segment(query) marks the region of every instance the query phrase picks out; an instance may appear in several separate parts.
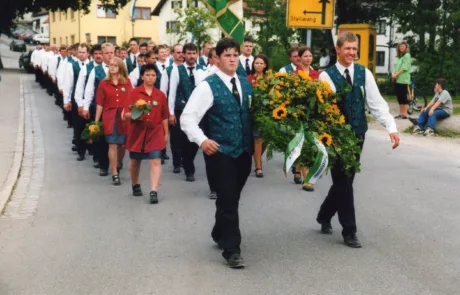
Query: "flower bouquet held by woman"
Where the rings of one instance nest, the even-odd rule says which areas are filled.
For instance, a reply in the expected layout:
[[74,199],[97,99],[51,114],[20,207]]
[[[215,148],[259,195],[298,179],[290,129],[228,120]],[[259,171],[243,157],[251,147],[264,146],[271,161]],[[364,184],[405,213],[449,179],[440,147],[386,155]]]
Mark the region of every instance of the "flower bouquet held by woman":
[[82,133],[81,135],[81,139],[85,141],[89,144],[91,144],[95,141],[99,140],[101,136],[104,136],[104,130],[101,122],[99,122],[93,121],[86,124],[85,128]]
[[[340,111],[340,95],[333,94],[328,83],[311,79],[304,71],[300,70],[292,74],[267,72],[265,76],[257,78],[257,82],[254,87],[254,108],[255,124],[264,136],[264,140],[268,145],[267,154],[269,158],[273,156],[273,151],[282,152],[285,156],[285,171],[289,170],[295,161],[303,167],[311,167],[304,177],[304,183],[314,184],[339,158],[344,164],[347,171],[359,171],[359,162],[356,157],[359,152],[358,139]],[[339,91],[346,91],[350,91],[346,88]]]

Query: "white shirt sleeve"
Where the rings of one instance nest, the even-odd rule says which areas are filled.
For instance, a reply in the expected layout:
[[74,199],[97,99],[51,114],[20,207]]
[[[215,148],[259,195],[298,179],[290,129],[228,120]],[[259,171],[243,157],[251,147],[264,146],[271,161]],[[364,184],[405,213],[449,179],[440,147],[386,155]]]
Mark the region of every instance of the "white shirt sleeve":
[[171,74],[169,86],[168,106],[169,106],[170,115],[174,115],[175,105],[177,90],[179,83],[179,78],[180,80],[178,67],[173,67]]
[[83,107],[83,99],[85,82],[87,74],[86,66],[82,68],[79,74],[75,91],[75,101],[78,106],[79,107]]
[[33,65],[35,66],[36,64],[36,59],[37,53],[38,51],[36,50],[35,49],[32,53],[30,61],[32,64]]
[[208,83],[206,81],[205,83],[201,83],[195,88],[190,97],[185,107],[180,119],[181,123],[181,128],[185,133],[190,141],[195,143],[201,147],[201,145],[207,138],[204,133],[199,126],[201,120],[209,109],[213,106],[213,99],[214,99],[212,91]]
[[63,100],[64,104],[68,103],[70,102],[74,84],[74,71],[72,66],[68,66],[65,73],[63,87]]
[[367,69],[365,69],[366,73],[365,91],[366,93],[366,101],[368,108],[371,113],[382,126],[384,126],[389,134],[398,132],[395,120],[394,119],[389,110],[388,104],[385,100],[380,93],[374,77],[371,72]]
[[164,71],[161,76],[160,86],[160,90],[168,97],[169,79],[169,77],[166,71]]
[[286,71],[285,67],[282,68],[278,71],[281,73],[286,73]]
[[319,79],[320,81],[324,81],[328,83],[330,85],[331,91],[335,92],[334,93],[338,92],[336,90],[335,84],[332,81],[330,77],[326,72],[322,72],[321,74],[320,72]]
[[94,85],[95,81],[95,69],[93,69],[90,74],[88,80],[87,84],[85,88],[84,96],[83,105],[84,110],[88,111],[92,101],[93,101],[95,93],[95,89]]
[[139,79],[140,73],[139,67],[136,67],[129,75],[129,79],[131,80],[132,86],[133,88],[137,87],[138,79]]
[[58,87],[60,91],[61,90],[63,89],[64,79],[65,76],[64,75],[68,63],[67,60],[62,60],[58,68],[56,75],[58,83]]
[[58,56],[54,56],[53,60],[52,58],[49,65],[49,74],[53,80],[56,80],[57,65],[58,61]]

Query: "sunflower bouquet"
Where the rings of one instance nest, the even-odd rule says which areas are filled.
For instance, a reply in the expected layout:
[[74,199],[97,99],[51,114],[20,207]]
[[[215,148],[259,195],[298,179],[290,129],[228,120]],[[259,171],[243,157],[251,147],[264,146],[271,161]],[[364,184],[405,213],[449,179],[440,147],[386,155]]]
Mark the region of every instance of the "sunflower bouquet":
[[131,119],[134,120],[138,119],[143,114],[147,114],[151,111],[152,107],[152,104],[142,99],[138,99],[134,104],[129,106],[129,107],[131,110]]
[[101,122],[99,122],[93,121],[86,124],[85,128],[82,133],[80,138],[90,144],[94,142],[94,141],[98,141],[100,137],[104,135],[104,132],[103,127]]
[[[254,125],[262,134],[264,142],[268,144],[267,154],[270,159],[275,151],[283,153],[288,156],[287,150],[293,145],[299,149],[296,158],[297,163],[305,167],[312,167],[318,164],[318,153],[323,152],[327,159],[323,165],[326,170],[334,165],[337,160],[342,161],[346,170],[359,172],[359,162],[356,157],[360,150],[358,144],[359,140],[342,114],[339,107],[341,97],[332,92],[328,83],[311,79],[309,75],[300,70],[297,74],[278,73],[268,70],[265,76],[257,78],[254,88],[253,109]],[[297,142],[293,141],[296,137],[298,138]]]

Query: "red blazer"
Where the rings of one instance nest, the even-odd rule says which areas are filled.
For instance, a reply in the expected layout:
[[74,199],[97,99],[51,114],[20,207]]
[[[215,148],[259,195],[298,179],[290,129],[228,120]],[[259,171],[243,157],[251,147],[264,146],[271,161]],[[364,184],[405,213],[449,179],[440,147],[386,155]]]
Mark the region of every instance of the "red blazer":
[[254,74],[252,75],[247,76],[248,81],[250,82],[252,86],[254,86],[258,83],[256,83],[255,75]]
[[[119,83],[116,85],[111,81],[104,80],[99,84],[96,95],[96,104],[103,107],[102,118],[102,124],[104,128],[104,134],[108,135],[112,134],[115,121],[115,116],[120,115],[126,103],[125,101],[132,90],[132,84],[128,78],[126,84],[121,84]],[[126,124],[119,116],[117,123],[117,134],[126,134]]]
[[[131,112],[129,106],[134,104],[139,98],[152,103],[152,108],[149,114],[144,114],[139,118],[135,120],[129,120],[127,136],[125,144],[126,149],[132,152],[149,152],[156,150],[161,150],[165,148],[164,136],[163,121],[168,119],[169,115],[169,111],[166,96],[158,89],[154,88],[150,96],[146,93],[144,85],[142,85],[132,90],[125,106],[124,112],[127,113]],[[142,147],[144,144],[144,150],[142,151]]]
[[[318,80],[319,78],[320,73],[317,71],[311,68],[310,68],[309,72],[309,76],[314,80]],[[298,74],[298,72],[300,69],[298,68],[297,70],[292,73],[294,74]]]

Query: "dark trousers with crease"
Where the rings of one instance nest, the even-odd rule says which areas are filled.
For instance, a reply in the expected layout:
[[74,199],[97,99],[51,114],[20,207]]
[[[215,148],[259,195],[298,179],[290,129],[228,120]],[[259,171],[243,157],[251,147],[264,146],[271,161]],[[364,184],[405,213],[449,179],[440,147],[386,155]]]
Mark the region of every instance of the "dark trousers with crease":
[[73,100],[72,105],[73,129],[74,131],[75,144],[77,148],[77,151],[79,155],[84,155],[86,152],[86,143],[85,141],[81,139],[81,135],[88,121],[82,117],[78,114],[78,106]]
[[[331,169],[332,185],[326,198],[320,208],[317,218],[318,223],[330,222],[333,216],[337,213],[339,221],[343,228],[342,235],[345,236],[356,234],[357,230],[355,215],[354,199],[353,184],[355,176],[354,171],[349,175],[345,174],[343,164],[339,161]],[[359,145],[361,149],[363,148],[364,140],[364,135]],[[357,156],[358,162],[360,159],[360,153]]]
[[[109,147],[105,139],[105,136],[101,136],[98,141],[93,142],[93,151],[95,155],[99,162],[99,167],[104,170],[109,168],[109,162],[108,155]],[[89,110],[90,114],[90,120],[93,121],[95,120],[96,109],[96,105],[91,105]],[[102,122],[102,118],[101,116],[101,120]]]
[[210,156],[207,155],[203,152],[204,159],[205,163],[206,173],[208,184],[211,192],[216,192],[216,182],[215,178],[216,178],[215,174],[212,169],[212,165],[208,162],[210,162]]
[[[180,118],[183,111],[175,111],[177,131],[176,137],[179,142],[181,156],[183,160],[183,164],[186,175],[195,175],[195,169],[194,160],[198,151],[199,147],[196,143],[190,141],[186,135],[180,128]],[[174,164],[174,158],[173,160],[173,166]]]
[[215,182],[217,197],[216,203],[215,224],[211,234],[214,241],[220,245],[224,250],[222,254],[227,260],[234,253],[240,253],[241,235],[239,225],[239,217],[238,208],[242,190],[247,180],[251,170],[252,160],[250,154],[243,152],[239,157],[234,158],[219,152],[208,157],[207,163],[215,176]]
[[175,126],[171,125],[169,125],[170,137],[170,145],[172,156],[173,163],[173,167],[180,167],[181,165],[182,160],[181,147],[181,132],[180,127],[176,124]]

